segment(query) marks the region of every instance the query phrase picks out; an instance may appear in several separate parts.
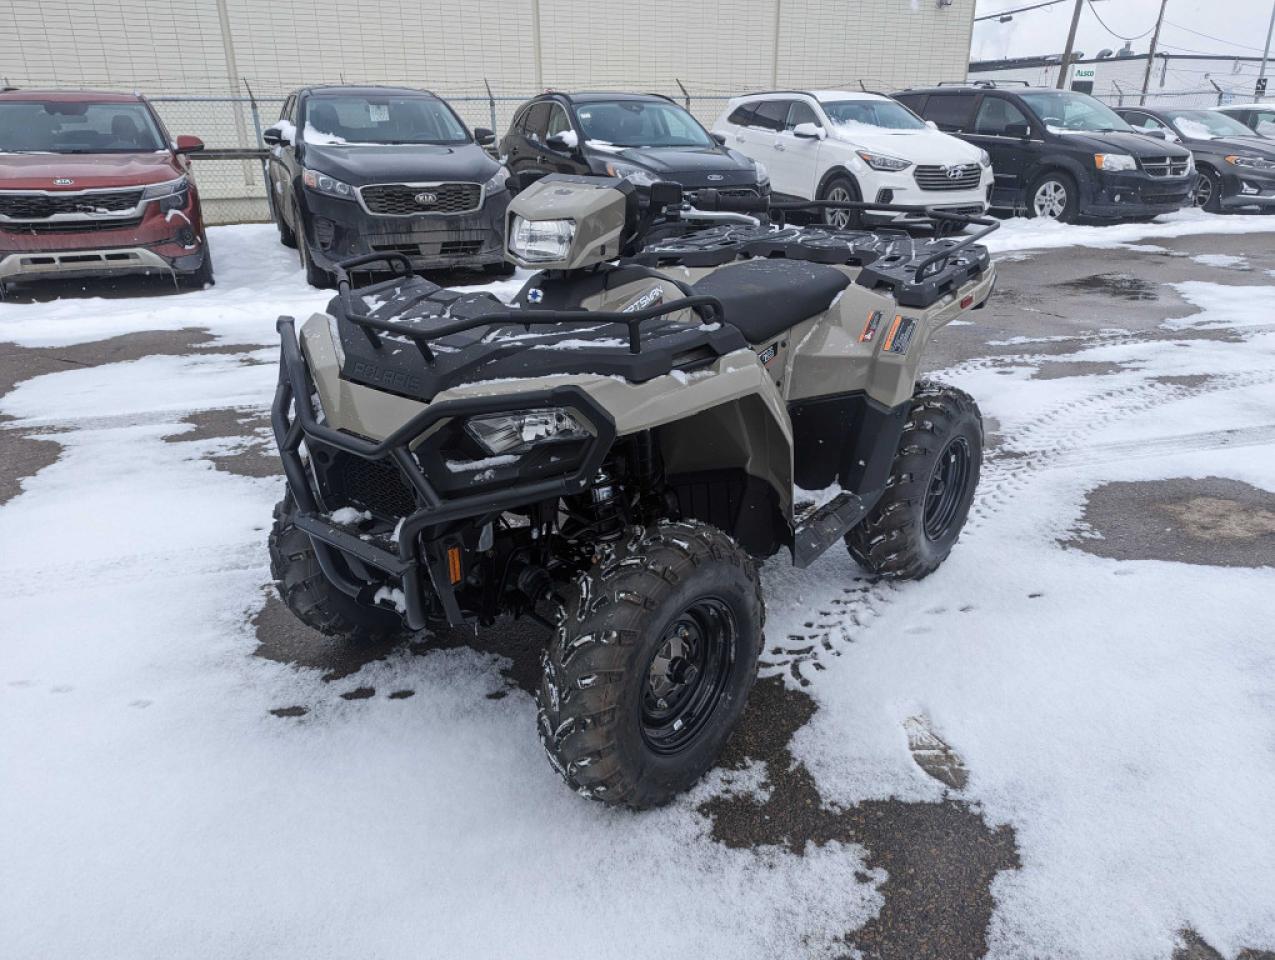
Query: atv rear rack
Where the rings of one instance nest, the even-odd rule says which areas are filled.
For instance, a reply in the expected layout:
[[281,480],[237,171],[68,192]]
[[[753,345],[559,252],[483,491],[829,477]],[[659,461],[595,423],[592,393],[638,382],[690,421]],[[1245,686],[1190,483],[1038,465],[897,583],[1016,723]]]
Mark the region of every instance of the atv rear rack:
[[[475,396],[431,403],[378,443],[319,423],[309,399],[315,389],[297,339],[294,317],[281,316],[276,323],[281,339],[280,374],[271,412],[272,426],[288,486],[297,503],[296,526],[310,537],[323,574],[343,593],[371,604],[376,586],[346,573],[352,561],[381,571],[402,583],[407,624],[414,630],[426,626],[426,613],[422,604],[423,575],[428,575],[451,625],[464,622],[444,560],[434,543],[422,544],[421,531],[471,518],[498,517],[507,509],[536,501],[578,494],[589,486],[617,437],[614,420],[583,388],[572,385],[500,395]],[[443,497],[429,480],[412,449],[418,439],[444,420],[530,409],[539,407],[565,407],[580,415],[593,435],[574,469],[557,476],[531,480],[463,496]],[[363,459],[391,462],[411,486],[419,508],[401,519],[393,534],[397,551],[391,552],[342,528],[324,518],[310,471],[302,457],[301,446],[307,439]]]
[[[492,326],[520,326],[529,332],[533,326],[575,325],[596,326],[612,323],[627,326],[629,353],[641,353],[641,329],[642,323],[686,309],[694,310],[706,322],[722,322],[724,310],[716,297],[693,295],[629,312],[600,312],[580,310],[502,310],[471,317],[457,318],[429,329],[375,317],[355,307],[355,291],[361,296],[395,287],[400,281],[414,277],[409,260],[400,253],[365,255],[338,264],[338,293],[345,318],[362,329],[373,347],[378,350],[384,345],[378,333],[387,333],[402,337],[413,343],[427,364],[434,364],[435,356],[429,342],[477,328]],[[355,288],[349,278],[349,270],[379,262],[387,263],[395,273],[390,279]],[[435,290],[428,290],[406,300],[395,312],[398,317],[427,299]]]

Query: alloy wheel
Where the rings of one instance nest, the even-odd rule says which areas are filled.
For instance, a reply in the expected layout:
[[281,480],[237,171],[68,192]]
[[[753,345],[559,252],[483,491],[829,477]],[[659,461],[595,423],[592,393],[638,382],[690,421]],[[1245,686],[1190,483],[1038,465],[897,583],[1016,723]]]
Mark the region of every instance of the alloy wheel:
[[[825,209],[825,220],[826,224],[840,230],[848,228],[851,211],[844,209]],[[833,187],[828,193],[826,199],[831,202],[840,203],[852,202],[854,199],[846,188],[838,185]]]
[[1196,188],[1194,195],[1194,202],[1196,207],[1203,208],[1207,206],[1211,201],[1213,196],[1213,186],[1211,178],[1201,172],[1197,178]]
[[1061,218],[1067,206],[1068,200],[1067,188],[1060,182],[1055,180],[1047,180],[1038,187],[1033,199],[1033,208],[1036,216],[1056,220]]

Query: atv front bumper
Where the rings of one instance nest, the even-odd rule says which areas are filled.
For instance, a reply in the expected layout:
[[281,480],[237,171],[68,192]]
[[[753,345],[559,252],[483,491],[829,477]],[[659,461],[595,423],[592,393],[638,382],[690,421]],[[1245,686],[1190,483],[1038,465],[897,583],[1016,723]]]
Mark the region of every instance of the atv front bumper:
[[[465,620],[454,592],[460,580],[447,552],[458,545],[450,535],[460,524],[492,521],[510,508],[585,491],[608,453],[617,433],[612,417],[582,389],[572,385],[506,395],[469,397],[432,403],[378,443],[319,423],[310,400],[316,389],[298,342],[293,318],[281,317],[276,325],[281,337],[280,375],[272,408],[272,425],[288,486],[298,508],[294,524],[311,538],[322,572],[342,592],[370,605],[386,586],[402,589],[402,615],[410,629],[422,629],[428,622],[425,589],[431,589],[449,623],[457,626]],[[447,420],[553,406],[568,408],[584,421],[593,435],[573,469],[557,476],[487,489],[477,494],[444,496],[429,480],[414,449],[420,439]],[[391,535],[368,538],[328,519],[331,510],[346,504],[324,504],[314,470],[301,451],[303,442],[311,453],[326,448],[397,471],[410,487],[416,507],[403,516]]]

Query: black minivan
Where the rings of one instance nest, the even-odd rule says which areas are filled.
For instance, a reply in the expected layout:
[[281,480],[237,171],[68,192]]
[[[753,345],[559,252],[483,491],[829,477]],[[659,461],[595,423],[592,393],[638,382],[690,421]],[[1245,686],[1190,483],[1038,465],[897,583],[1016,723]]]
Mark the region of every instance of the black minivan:
[[666,97],[650,94],[553,92],[534,98],[519,108],[498,150],[509,169],[513,187],[521,189],[548,173],[615,176],[631,179],[641,198],[655,181],[674,181],[690,191],[710,187],[725,195],[768,195],[769,178],[764,166],[728,147],[710,133],[686,110]]
[[479,127],[470,131],[448,103],[431,93],[400,86],[330,86],[305,87],[288,96],[278,121],[262,135],[271,150],[268,163],[271,214],[284,245],[297,248],[309,282],[318,288],[332,285],[332,268],[342,260],[361,255],[392,252],[407,256],[414,269],[482,268],[507,274],[503,253],[503,219],[509,200],[506,170],[483,148],[494,142],[494,132]]
[[1180,146],[1141,136],[1107,106],[1087,94],[1049,88],[1004,88],[987,81],[976,85],[910,89],[892,95],[927,121],[989,152],[995,177],[990,206],[1068,222],[1081,218],[1096,220],[1145,219],[1180,209],[1192,201],[1197,176],[1190,151]]

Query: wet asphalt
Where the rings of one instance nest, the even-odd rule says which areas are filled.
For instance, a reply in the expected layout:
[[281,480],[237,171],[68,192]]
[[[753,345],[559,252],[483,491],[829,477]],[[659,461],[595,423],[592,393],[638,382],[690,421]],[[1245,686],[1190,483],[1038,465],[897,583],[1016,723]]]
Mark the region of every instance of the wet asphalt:
[[[955,797],[934,803],[874,802],[847,808],[827,804],[810,774],[790,753],[791,738],[819,709],[810,695],[774,676],[758,682],[742,725],[720,762],[727,771],[762,763],[769,787],[764,800],[750,794],[717,795],[700,806],[716,841],[732,847],[780,846],[798,854],[832,841],[860,844],[870,871],[884,871],[884,908],[866,926],[845,932],[845,956],[906,960],[975,958],[984,955],[994,903],[990,886],[999,873],[1019,868],[1019,855],[1012,829],[988,824],[977,810]],[[972,323],[947,328],[929,349],[927,367],[935,370],[966,360],[1035,353],[1062,357],[1083,349],[1114,326],[1145,340],[1196,338],[1234,339],[1231,331],[1162,331],[1162,321],[1196,312],[1167,283],[1194,280],[1243,286],[1275,284],[1275,248],[1268,236],[1217,235],[1146,241],[1161,249],[1066,249],[1001,259],[997,294],[985,309],[969,315]],[[1091,492],[1080,528],[1061,545],[1119,560],[1161,559],[1222,566],[1270,565],[1275,554],[1275,495],[1231,479],[1179,479],[1145,483],[1111,483]],[[335,699],[408,698],[416,692],[408,688],[376,689],[356,683],[360,668],[391,653],[394,646],[339,647],[298,625],[268,588],[252,621],[257,637],[256,656],[320,672]],[[61,348],[28,349],[0,342],[0,396],[31,376],[158,355],[179,355],[199,351],[244,352],[244,346],[213,343],[207,331],[144,332]],[[176,444],[197,444],[216,437],[238,440],[235,451],[210,458],[218,469],[255,478],[278,475],[265,410],[205,410],[187,417],[192,429],[169,439]],[[543,629],[523,623],[497,625],[478,634],[462,629],[408,648],[422,655],[437,647],[466,645],[505,656],[504,690],[531,690],[538,678]],[[0,505],[20,494],[22,481],[57,460],[61,448],[51,430],[25,431],[0,416]],[[964,769],[921,731],[914,754],[922,768],[948,785],[963,783]],[[1034,372],[1037,378],[1102,375],[1119,369],[1113,365],[1046,360]],[[165,296],[163,283],[123,281],[92,290],[95,296]],[[1194,932],[1186,930],[1172,960],[1213,960],[1221,955]],[[272,712],[283,723],[307,713],[313,704],[280,703]],[[1218,268],[1191,259],[1204,253],[1243,257],[1243,264]],[[29,301],[78,295],[79,285],[26,292]],[[994,344],[1014,337],[1063,338],[1029,345]],[[1243,960],[1275,960],[1275,954],[1246,950]],[[990,424],[991,456],[1000,439]]]

